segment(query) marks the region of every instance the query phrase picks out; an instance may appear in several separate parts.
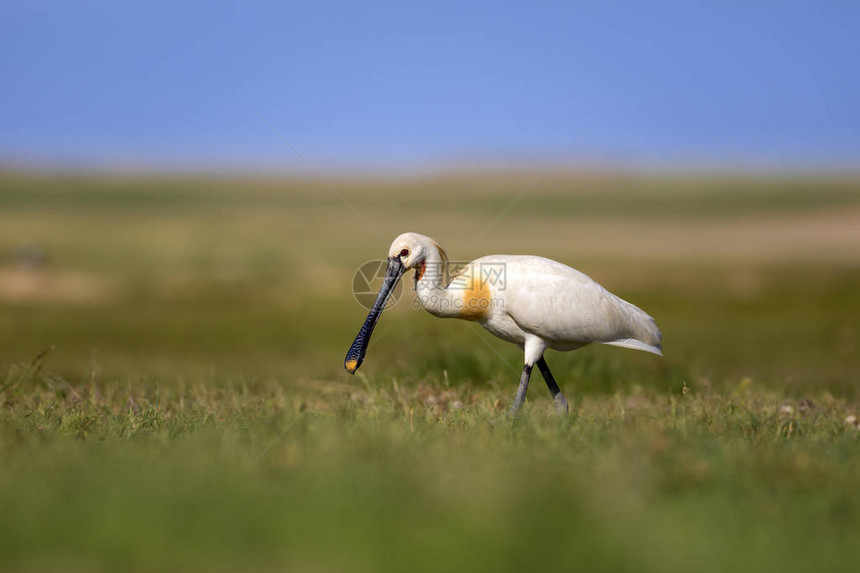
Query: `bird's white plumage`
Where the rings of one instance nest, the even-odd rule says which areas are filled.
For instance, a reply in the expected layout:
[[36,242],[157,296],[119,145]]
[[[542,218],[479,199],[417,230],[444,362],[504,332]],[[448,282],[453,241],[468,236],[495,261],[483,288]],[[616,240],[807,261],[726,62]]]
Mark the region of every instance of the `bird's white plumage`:
[[[479,258],[460,269],[455,277],[447,277],[447,256],[436,241],[416,233],[405,233],[393,241],[389,255],[394,256],[406,249],[410,252],[404,261],[407,268],[417,268],[422,265],[427,269],[416,282],[416,290],[422,306],[432,314],[442,317],[475,320],[499,338],[524,346],[529,338],[536,337],[547,347],[559,350],[573,350],[594,342],[631,348],[661,354],[661,335],[653,318],[637,307],[611,293],[585,274],[559,262],[538,256],[494,255]],[[468,296],[478,296],[482,299],[470,310]]]
[[[527,333],[545,340],[548,347],[558,350],[572,350],[593,342],[636,348],[660,354],[660,334],[653,319],[639,308],[609,292],[585,274],[556,261],[536,256],[495,255],[477,259],[472,265],[505,265],[505,285],[489,284],[494,303],[481,323],[489,330],[510,342],[521,343]],[[514,322],[517,328],[511,328],[510,321]]]
[[[395,239],[389,251],[389,269],[395,281],[405,269],[415,269],[415,287],[419,302],[430,313],[443,318],[459,318],[477,322],[498,338],[517,344],[524,350],[524,368],[516,398],[510,411],[516,414],[525,399],[532,365],[537,364],[552,393],[558,412],[563,415],[568,411],[568,405],[543,358],[544,351],[548,348],[564,351],[574,350],[594,342],[640,350],[662,355],[661,334],[653,318],[639,308],[611,293],[585,274],[559,262],[537,256],[495,255],[479,258],[457,269],[452,269],[445,251],[429,237],[415,233],[404,233]],[[347,356],[345,367],[352,373],[358,367],[378,313],[372,311]]]

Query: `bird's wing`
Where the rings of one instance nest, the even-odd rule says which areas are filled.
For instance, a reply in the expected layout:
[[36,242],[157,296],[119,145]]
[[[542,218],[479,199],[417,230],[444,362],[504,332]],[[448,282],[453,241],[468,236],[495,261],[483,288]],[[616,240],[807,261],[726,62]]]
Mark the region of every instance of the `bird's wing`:
[[652,317],[637,307],[611,293],[585,274],[555,261],[538,257],[518,257],[509,259],[507,266],[507,282],[505,291],[499,293],[507,306],[506,311],[524,330],[550,341],[575,344],[597,342],[660,353],[660,333]]

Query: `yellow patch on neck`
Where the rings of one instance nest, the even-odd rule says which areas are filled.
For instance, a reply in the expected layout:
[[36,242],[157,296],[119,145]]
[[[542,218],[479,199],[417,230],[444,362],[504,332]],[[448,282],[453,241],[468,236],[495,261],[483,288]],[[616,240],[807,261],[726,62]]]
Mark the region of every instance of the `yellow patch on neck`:
[[345,365],[346,370],[351,374],[353,374],[357,368],[358,364],[357,365],[357,360],[353,359],[346,362]]
[[[459,276],[458,279],[466,279],[461,283],[463,287],[460,301],[462,304],[458,318],[474,321],[483,318],[488,314],[490,307],[492,294],[489,286],[480,275],[480,270],[470,266],[466,271]],[[455,278],[452,285],[458,282]]]

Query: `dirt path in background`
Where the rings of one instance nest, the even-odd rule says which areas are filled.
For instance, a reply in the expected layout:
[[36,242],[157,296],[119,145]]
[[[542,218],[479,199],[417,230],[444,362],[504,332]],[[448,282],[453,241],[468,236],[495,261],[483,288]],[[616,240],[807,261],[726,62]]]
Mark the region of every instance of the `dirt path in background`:
[[560,223],[553,221],[536,228],[533,222],[502,222],[481,243],[509,245],[516,241],[516,252],[568,252],[588,258],[643,259],[666,263],[675,260],[696,260],[726,263],[751,264],[795,263],[812,261],[829,264],[860,264],[860,207],[806,213],[749,216],[723,219],[656,219],[638,220],[626,218],[598,219],[571,219]]
[[[860,264],[860,206],[795,213],[765,214],[720,218],[524,217],[512,212],[482,238],[477,238],[486,223],[457,212],[444,217],[418,212],[405,219],[401,210],[374,213],[374,221],[387,222],[386,236],[411,229],[435,237],[447,248],[453,261],[467,261],[488,254],[535,254],[557,259],[601,279],[618,275],[618,285],[635,276],[643,284],[649,281],[706,285],[716,279],[746,292],[761,282],[762,271],[770,266],[788,266],[802,271],[808,268],[857,268]],[[297,283],[313,285],[313,292],[327,291],[338,297],[349,283],[356,267],[336,258],[341,240],[319,234],[319,222],[331,217],[355,228],[355,239],[366,241],[367,260],[385,255],[387,240],[377,240],[347,211],[338,205],[336,209],[300,209],[271,213],[262,219],[257,211],[233,216],[235,226],[218,225],[221,235],[207,234],[208,220],[201,221],[184,234],[165,235],[156,224],[124,230],[124,250],[162,264],[153,271],[160,281],[178,272],[174,258],[198,252],[220,255],[203,271],[203,276],[228,269],[247,269],[245,262],[272,249],[282,249],[272,263],[280,273],[301,273]],[[124,270],[107,266],[102,272],[85,272],[69,268],[24,269],[8,264],[0,266],[0,301],[94,304],[116,297],[117,287],[124,279]],[[50,228],[57,242],[86,222],[75,222]],[[314,250],[305,250],[303,241],[288,240],[298,236],[321,237]],[[94,242],[93,257],[109,252],[102,246],[94,247],[98,233],[81,240]],[[110,230],[115,223],[98,222],[82,228]],[[151,236],[172,238],[162,244],[153,242]],[[319,253],[332,253],[331,261]],[[295,292],[286,290],[291,301]]]
[[99,276],[78,272],[64,272],[46,269],[38,270],[8,268],[0,270],[0,301],[25,302],[54,302],[80,304],[91,304],[102,303],[110,299],[114,293],[113,285]]

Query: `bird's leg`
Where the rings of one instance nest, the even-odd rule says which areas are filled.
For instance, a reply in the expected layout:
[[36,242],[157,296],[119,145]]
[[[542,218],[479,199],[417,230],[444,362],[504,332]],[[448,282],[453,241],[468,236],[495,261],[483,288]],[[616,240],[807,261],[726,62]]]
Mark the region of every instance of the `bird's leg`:
[[514,402],[508,414],[512,417],[515,417],[524,403],[529,383],[532,365],[525,363],[521,376],[520,382]]
[[559,416],[566,417],[569,411],[568,403],[565,397],[561,391],[550,371],[548,366],[543,356],[541,356],[537,363],[539,369],[552,395],[556,410]]

